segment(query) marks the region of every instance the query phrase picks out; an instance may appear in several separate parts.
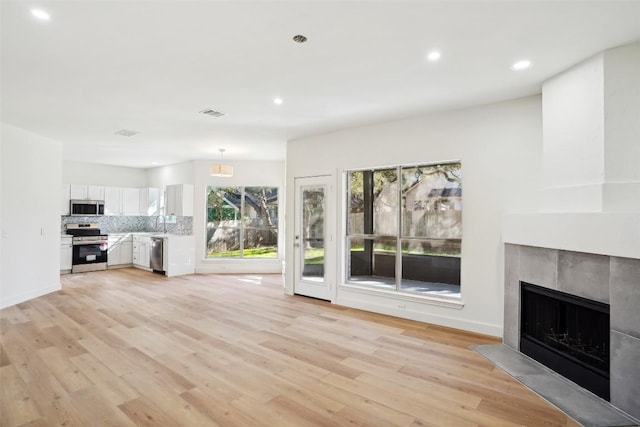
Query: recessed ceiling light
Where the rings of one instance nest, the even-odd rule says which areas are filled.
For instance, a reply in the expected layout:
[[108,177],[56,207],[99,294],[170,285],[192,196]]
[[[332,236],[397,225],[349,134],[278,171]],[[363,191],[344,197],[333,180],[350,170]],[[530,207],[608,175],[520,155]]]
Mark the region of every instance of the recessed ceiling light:
[[47,21],[50,20],[50,15],[46,12],[42,10],[38,9],[32,9],[31,12],[33,16],[41,20]]
[[522,70],[529,68],[532,64],[532,62],[528,60],[520,60],[522,61],[515,62],[511,67],[512,70],[517,70],[515,71]]
[[157,162],[151,162],[152,166],[153,164],[154,166],[160,164]]
[[283,99],[278,97],[277,97],[273,99],[274,104],[279,105],[281,105],[283,103]]
[[427,59],[431,61],[436,61],[440,59],[441,55],[441,53],[437,51],[432,51],[427,55]]

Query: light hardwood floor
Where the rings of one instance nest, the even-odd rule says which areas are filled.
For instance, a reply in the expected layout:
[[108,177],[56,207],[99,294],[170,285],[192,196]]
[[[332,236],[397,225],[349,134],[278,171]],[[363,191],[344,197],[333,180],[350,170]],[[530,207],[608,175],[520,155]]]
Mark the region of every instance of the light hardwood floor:
[[126,269],[62,276],[63,290],[0,311],[1,333],[0,372],[1,426],[270,426],[539,426],[575,426],[579,425],[468,348],[472,344],[495,343],[496,339],[411,321],[340,307],[306,298],[283,296],[281,275],[193,275],[169,279],[140,270]]

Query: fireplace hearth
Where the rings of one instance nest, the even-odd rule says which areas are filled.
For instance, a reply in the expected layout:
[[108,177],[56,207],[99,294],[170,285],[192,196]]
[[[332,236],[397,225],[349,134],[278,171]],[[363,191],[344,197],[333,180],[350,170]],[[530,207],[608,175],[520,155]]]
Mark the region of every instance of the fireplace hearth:
[[610,401],[610,334],[609,305],[520,281],[521,287],[521,320],[520,351],[529,356],[606,400]]

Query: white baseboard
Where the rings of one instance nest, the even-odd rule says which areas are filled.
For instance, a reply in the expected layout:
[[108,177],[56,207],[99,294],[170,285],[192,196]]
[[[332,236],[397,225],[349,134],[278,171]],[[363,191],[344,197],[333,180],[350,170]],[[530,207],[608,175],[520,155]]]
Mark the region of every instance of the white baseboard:
[[195,272],[199,274],[281,274],[283,269],[281,261],[275,260],[244,260],[242,263],[235,260],[230,260],[225,262],[213,262],[196,265]]
[[16,295],[8,297],[9,298],[3,297],[0,301],[0,309],[6,308],[41,296],[54,292],[61,290],[61,282],[54,283],[55,284],[35,289]]
[[[347,295],[343,294],[338,296],[337,304],[343,306],[392,316],[447,327],[463,330],[496,337],[502,337],[503,333],[503,329],[501,325],[496,325],[484,323],[436,313],[431,310],[435,306],[429,305],[424,305],[424,310],[420,310],[420,307],[415,304],[396,304],[392,301],[378,302],[370,299],[364,300],[360,299],[355,295]],[[460,313],[459,309],[454,311]]]

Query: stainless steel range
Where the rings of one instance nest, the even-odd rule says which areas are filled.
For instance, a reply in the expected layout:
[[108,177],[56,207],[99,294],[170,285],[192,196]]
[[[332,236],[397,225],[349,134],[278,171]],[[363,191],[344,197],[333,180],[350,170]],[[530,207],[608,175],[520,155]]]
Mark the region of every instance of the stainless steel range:
[[107,270],[108,244],[108,235],[102,234],[97,223],[78,223],[76,224],[66,224],[66,232],[73,236],[72,241],[73,252],[72,259],[72,273],[76,273],[103,270]]

